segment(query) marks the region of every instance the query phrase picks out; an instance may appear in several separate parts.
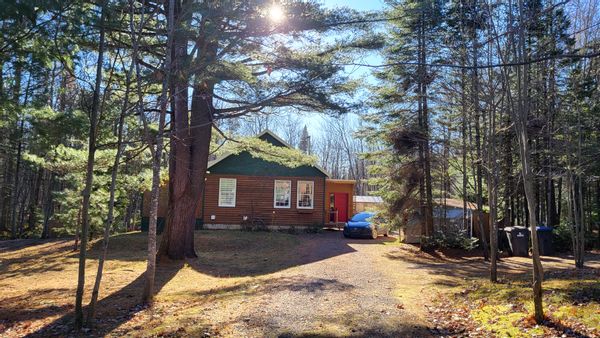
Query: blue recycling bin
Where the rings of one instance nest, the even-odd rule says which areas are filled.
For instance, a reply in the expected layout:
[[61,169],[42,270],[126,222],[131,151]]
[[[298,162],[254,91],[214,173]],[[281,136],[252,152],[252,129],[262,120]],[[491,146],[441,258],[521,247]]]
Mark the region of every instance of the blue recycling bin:
[[553,233],[552,235],[553,228],[546,226],[537,226],[536,228],[538,240],[539,247],[539,251],[540,255],[545,256],[549,256],[554,254],[553,241]]

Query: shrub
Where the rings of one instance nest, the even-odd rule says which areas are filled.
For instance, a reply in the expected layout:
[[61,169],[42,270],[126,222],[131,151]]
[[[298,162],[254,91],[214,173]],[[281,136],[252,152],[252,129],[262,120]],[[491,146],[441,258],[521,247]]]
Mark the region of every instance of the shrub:
[[572,250],[572,231],[566,223],[561,223],[553,229],[553,245],[556,252],[567,252]]
[[443,231],[439,230],[435,232],[435,235],[433,239],[430,239],[431,245],[440,247],[455,248],[463,249],[469,251],[474,249],[478,247],[479,243],[479,238],[469,237],[467,231],[463,229],[459,229],[455,231]]
[[318,223],[314,223],[306,227],[305,231],[308,233],[318,233],[322,232],[322,224]]
[[290,234],[297,234],[297,231],[295,226],[292,225],[290,226],[283,231],[287,233]]

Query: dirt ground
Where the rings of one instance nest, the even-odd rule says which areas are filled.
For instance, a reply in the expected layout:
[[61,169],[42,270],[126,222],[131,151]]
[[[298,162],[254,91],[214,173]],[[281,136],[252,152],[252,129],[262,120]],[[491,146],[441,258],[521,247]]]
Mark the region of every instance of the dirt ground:
[[[237,337],[368,336],[391,337],[435,335],[427,314],[439,292],[459,287],[468,279],[481,279],[487,276],[487,265],[480,258],[458,252],[424,254],[412,246],[397,243],[393,237],[374,240],[345,239],[336,231],[313,234],[257,233],[229,231],[198,231],[196,235],[196,248],[199,258],[182,263],[160,263],[157,273],[157,298],[153,308],[144,308],[138,305],[142,287],[146,244],[144,234],[134,233],[112,237],[94,330],[81,334],[99,336],[216,336]],[[0,242],[0,336],[62,336],[75,335],[70,331],[77,272],[77,255],[72,250],[72,240]],[[506,258],[499,265],[501,278],[522,278],[530,273],[530,260],[525,258]],[[571,270],[573,265],[568,258],[548,257],[543,260],[546,271]],[[87,297],[95,276],[99,242],[94,242],[87,270]],[[600,255],[590,255],[587,266],[600,268]]]

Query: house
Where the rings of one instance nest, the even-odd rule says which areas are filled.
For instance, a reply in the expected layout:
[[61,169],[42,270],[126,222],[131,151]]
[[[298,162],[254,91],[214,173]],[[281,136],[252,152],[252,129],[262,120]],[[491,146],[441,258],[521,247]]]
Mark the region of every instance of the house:
[[[198,202],[196,210],[196,227],[207,229],[239,229],[244,223],[257,219],[272,229],[285,229],[291,227],[312,227],[337,226],[353,215],[353,202],[354,181],[331,179],[328,173],[318,166],[301,166],[293,168],[252,156],[249,152],[244,151],[237,154],[226,155],[209,162],[205,182],[205,187],[202,199]],[[167,210],[168,193],[167,189],[163,189],[160,194],[158,216],[159,232],[162,228]],[[257,137],[276,146],[293,148],[290,145],[269,130],[265,130]],[[149,192],[145,192],[142,213],[142,230],[147,229],[149,210]]]
[[383,204],[383,199],[379,196],[354,196],[354,208],[355,212],[370,211],[374,211],[382,208]]

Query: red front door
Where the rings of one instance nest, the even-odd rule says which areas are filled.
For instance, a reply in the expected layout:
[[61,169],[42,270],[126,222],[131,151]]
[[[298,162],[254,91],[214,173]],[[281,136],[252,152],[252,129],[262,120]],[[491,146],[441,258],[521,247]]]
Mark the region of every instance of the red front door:
[[334,207],[338,212],[338,221],[341,222],[346,222],[348,219],[348,194],[346,193],[334,193]]

